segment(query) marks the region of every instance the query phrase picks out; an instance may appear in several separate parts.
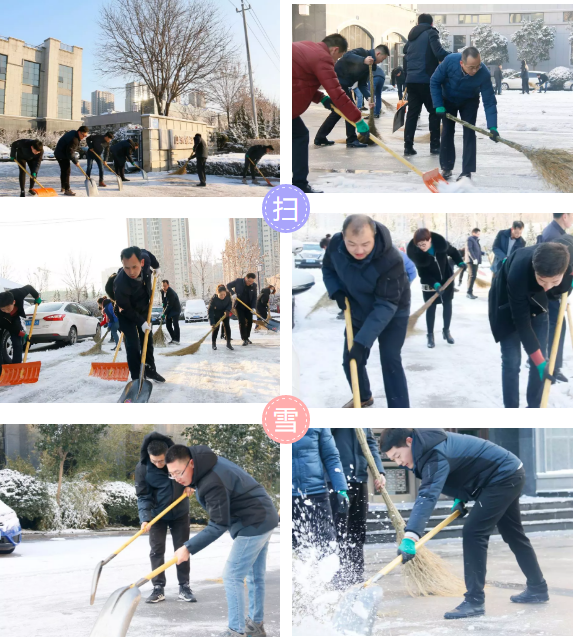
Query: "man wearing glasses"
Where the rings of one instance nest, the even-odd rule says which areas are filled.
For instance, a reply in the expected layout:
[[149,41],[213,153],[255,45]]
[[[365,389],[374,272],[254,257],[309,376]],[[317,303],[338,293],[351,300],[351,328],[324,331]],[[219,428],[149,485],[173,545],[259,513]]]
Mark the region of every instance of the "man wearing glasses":
[[[138,497],[138,511],[142,529],[149,533],[151,566],[153,570],[164,564],[164,558],[167,532],[170,528],[174,550],[179,549],[189,538],[190,527],[189,510],[189,501],[187,497],[150,527],[149,522],[177,499],[185,492],[189,495],[194,491],[190,488],[185,488],[169,475],[165,460],[168,449],[174,445],[173,441],[168,437],[156,432],[152,432],[144,438],[141,448],[141,457],[135,471],[136,493]],[[179,599],[188,602],[197,601],[189,585],[190,567],[189,561],[177,565],[177,574],[179,585]],[[166,575],[164,571],[152,579],[154,588],[146,603],[157,603],[165,600],[164,590],[166,585]]]
[[[469,123],[475,126],[481,94],[488,127],[492,134],[490,140],[498,142],[497,119],[497,103],[492,84],[490,71],[481,61],[481,55],[476,47],[468,47],[461,53],[453,53],[447,56],[437,68],[430,80],[430,88],[434,107],[437,115],[441,118],[443,126],[440,145],[440,164],[444,178],[449,179],[452,175],[456,157],[454,144],[455,122],[445,117],[448,113]],[[462,171],[457,181],[464,177],[471,178],[471,173],[476,172],[476,132],[464,126],[463,131],[463,148]]]

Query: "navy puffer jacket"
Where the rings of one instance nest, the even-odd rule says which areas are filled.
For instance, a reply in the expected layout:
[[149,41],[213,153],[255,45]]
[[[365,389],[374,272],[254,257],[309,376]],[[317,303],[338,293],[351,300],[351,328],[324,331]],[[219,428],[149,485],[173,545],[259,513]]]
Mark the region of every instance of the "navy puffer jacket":
[[439,64],[450,52],[445,50],[441,45],[438,31],[431,24],[420,24],[412,28],[408,36],[408,41],[404,48],[404,65],[406,73],[406,83],[429,84],[431,77]]
[[[341,462],[347,482],[367,482],[368,478],[368,464],[359,442],[354,428],[332,428],[331,431],[335,441],[340,457]],[[363,428],[366,435],[366,438],[378,470],[381,474],[385,474],[376,440],[373,435],[371,428]]]

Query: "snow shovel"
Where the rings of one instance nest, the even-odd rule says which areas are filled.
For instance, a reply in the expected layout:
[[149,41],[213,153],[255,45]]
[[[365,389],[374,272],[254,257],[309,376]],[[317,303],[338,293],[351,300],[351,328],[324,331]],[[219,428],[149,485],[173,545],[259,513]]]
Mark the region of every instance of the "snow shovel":
[[[403,164],[422,178],[426,187],[433,193],[439,193],[436,183],[448,183],[440,173],[438,168],[433,169],[424,173],[386,145],[380,140],[372,134],[370,133],[370,139]],[[332,104],[332,108],[339,116],[343,118],[349,123],[355,126],[356,124],[352,122],[338,109]]]
[[239,302],[252,312],[254,312],[256,315],[264,325],[267,328],[272,331],[278,332],[280,325],[279,321],[272,319],[265,319],[252,309],[247,306],[243,301],[236,297],[236,300]]
[[38,303],[35,306],[24,356],[23,363],[17,364],[3,364],[0,376],[0,386],[26,384],[32,384],[37,382],[39,377],[41,365],[41,361],[27,363],[27,358],[34,326]]
[[129,377],[129,368],[127,363],[115,363],[120,349],[123,338],[123,333],[121,333],[119,341],[115,351],[114,357],[112,363],[92,363],[89,375],[106,380],[116,380],[126,382]]
[[170,560],[130,586],[117,589],[108,599],[104,605],[89,637],[125,637],[129,629],[130,623],[141,598],[141,593],[139,588],[177,562],[177,558],[175,557]]
[[[361,401],[358,377],[357,361],[354,359],[350,359],[350,372],[352,383],[353,403],[355,408],[361,408]],[[348,351],[351,351],[354,339],[353,334],[353,329],[350,304],[348,299],[346,297],[346,308],[344,312],[346,327],[346,334]]]
[[76,165],[81,171],[84,175],[86,179],[85,182],[85,186],[88,197],[99,196],[99,192],[97,186],[90,176],[89,178],[86,173],[82,168],[78,162]]
[[395,115],[394,115],[392,132],[395,133],[399,129],[405,124],[405,119],[406,111],[408,103],[406,96],[407,91],[405,90],[402,98],[397,104],[397,109]]
[[[553,342],[549,359],[548,368],[549,374],[553,376],[557,357],[565,315],[568,303],[568,292],[564,292],[561,297],[561,301]],[[545,378],[544,385],[540,408],[547,408],[552,382],[549,378]]]
[[[151,330],[147,329],[145,335],[142,350],[141,362],[139,379],[137,381],[131,380],[125,387],[117,403],[148,403],[153,387],[151,381],[145,378],[145,367],[148,339]],[[151,325],[151,318],[156,280],[156,274],[154,271],[153,281],[151,289],[151,294],[147,319],[148,325]]]
[[142,176],[144,180],[148,181],[148,176],[146,172],[141,167],[134,163],[132,165],[136,168],[141,171]]
[[58,196],[56,192],[53,188],[44,188],[37,179],[30,174],[15,158],[14,161],[19,167],[22,170],[41,187],[32,189],[38,196],[43,197],[54,197]]
[[[338,609],[335,613],[332,622],[340,634],[371,635],[377,614],[377,607],[383,596],[382,588],[373,585],[385,575],[389,573],[402,562],[403,556],[399,555],[365,583],[354,587],[343,595],[338,604]],[[460,515],[460,511],[456,511],[419,540],[415,545],[417,549],[421,547],[452,522]]]
[[[142,528],[138,532],[129,539],[120,547],[104,560],[99,562],[93,574],[92,585],[90,597],[90,605],[94,605],[95,596],[102,568],[118,555],[122,551],[145,532]],[[184,492],[183,494],[148,523],[150,527],[184,499],[188,495]]]
[[108,164],[92,149],[89,150],[105,165],[107,169],[114,174],[116,178],[119,191],[123,191],[123,183],[121,179],[114,170],[112,170]]
[[[422,315],[435,301],[439,295],[437,291],[426,303],[417,310],[410,315],[408,322],[408,327],[407,334],[409,335],[415,327],[416,322]],[[443,285],[440,289],[442,291],[446,289],[459,275],[463,268],[459,268]]]
[[273,184],[264,176],[259,168],[256,163],[253,162],[249,156],[248,157],[247,157],[251,163],[252,163],[260,175],[266,182],[269,185],[267,186],[273,187]]

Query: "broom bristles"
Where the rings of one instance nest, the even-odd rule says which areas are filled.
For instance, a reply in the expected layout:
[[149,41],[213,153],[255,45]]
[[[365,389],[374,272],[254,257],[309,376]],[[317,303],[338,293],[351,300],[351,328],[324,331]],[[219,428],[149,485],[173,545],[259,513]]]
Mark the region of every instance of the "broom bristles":
[[78,354],[81,356],[85,356],[103,354],[102,350],[102,346],[104,341],[110,330],[108,329],[98,342],[95,338],[96,342],[88,351]]
[[153,337],[153,341],[154,347],[163,348],[167,347],[165,334],[163,330],[162,324],[160,323],[159,329],[154,333]]
[[535,171],[551,186],[561,192],[569,193],[573,192],[573,156],[572,152],[561,149],[549,149],[543,148],[539,149],[523,148],[522,151],[531,162]]
[[327,290],[320,298],[308,313],[305,318],[307,318],[313,313],[320,309],[327,307],[334,302],[330,299]]
[[480,278],[478,277],[475,282],[476,285],[481,288],[490,288],[491,286],[491,282]]
[[165,354],[162,355],[166,356],[177,356],[192,355],[196,353],[200,348],[200,347],[207,337],[211,335],[214,330],[217,332],[220,324],[225,317],[225,313],[212,327],[211,330],[198,341],[191,345],[176,351]]
[[183,165],[175,171],[172,172],[171,175],[184,175],[186,172],[186,164]]

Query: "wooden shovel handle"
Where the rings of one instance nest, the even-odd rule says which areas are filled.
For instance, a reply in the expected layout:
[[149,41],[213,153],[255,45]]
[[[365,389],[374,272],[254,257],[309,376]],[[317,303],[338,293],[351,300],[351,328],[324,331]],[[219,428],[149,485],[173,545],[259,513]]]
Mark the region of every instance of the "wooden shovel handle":
[[256,314],[261,321],[267,322],[267,320],[262,317],[256,312],[246,304],[240,299],[236,296],[236,301],[238,301],[248,309]]
[[[568,298],[568,293],[566,292],[561,295],[561,301],[554,337],[548,366],[548,370],[551,375],[554,373],[557,356],[565,314],[566,313]],[[545,379],[543,392],[541,401],[540,408],[547,408],[552,381],[548,379]]]
[[141,365],[145,364],[147,349],[148,340],[149,334],[151,330],[151,325],[150,325],[154,299],[156,280],[156,273],[154,270],[153,280],[151,290],[151,294],[148,312],[147,317],[147,322],[150,327],[146,332],[144,336],[144,342],[142,350]]
[[40,188],[44,189],[44,188],[40,182],[27,171],[25,167],[23,167],[15,158],[14,160],[15,162],[19,167],[21,169],[32,179],[40,186]]
[[[350,359],[349,363],[350,365],[350,372],[352,384],[352,388],[354,408],[361,408],[361,399],[359,387],[357,363],[356,359]],[[348,350],[350,352],[353,346],[354,341],[351,311],[349,301],[346,296],[346,308],[344,312],[346,327],[346,334]]]
[[29,333],[24,356],[23,361],[24,365],[26,363],[30,345],[32,335],[35,322],[35,319],[38,307],[38,304],[35,303],[35,307],[34,309],[33,316],[30,329],[30,333]]
[[141,579],[137,582],[131,585],[129,588],[139,587],[151,580],[158,575],[177,563],[177,557],[175,557],[170,560],[159,567]]
[[[435,301],[439,296],[439,294],[436,290],[435,294],[416,312],[421,312],[427,310]],[[462,272],[463,268],[459,268],[443,285],[440,289],[442,291],[446,289],[456,278],[461,272]]]
[[120,333],[120,338],[114,354],[113,363],[115,363],[120,349],[123,338],[123,332]]
[[101,156],[92,149],[89,150],[97,157],[116,177],[120,177],[115,173],[115,171],[111,169],[107,162],[103,160]]
[[567,316],[570,333],[571,341],[573,346],[573,328],[571,310],[571,306],[568,302],[567,307]]

